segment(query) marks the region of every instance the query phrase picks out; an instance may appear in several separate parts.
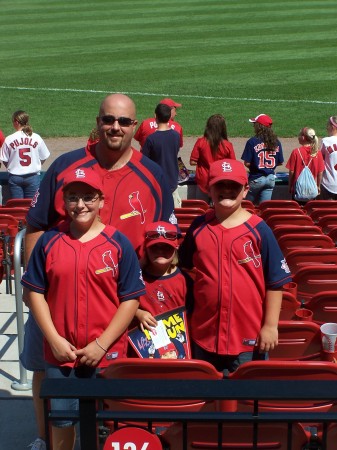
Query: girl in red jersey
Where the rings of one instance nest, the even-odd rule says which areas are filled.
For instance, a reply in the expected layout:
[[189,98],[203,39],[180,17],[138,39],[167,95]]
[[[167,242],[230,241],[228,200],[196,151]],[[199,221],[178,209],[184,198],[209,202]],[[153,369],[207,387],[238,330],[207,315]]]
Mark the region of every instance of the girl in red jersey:
[[198,187],[204,195],[200,193],[205,200],[208,201],[208,176],[210,164],[215,161],[226,158],[231,159],[236,159],[233,146],[228,140],[227,130],[225,118],[219,114],[215,114],[208,118],[203,137],[198,138],[195,144],[190,157],[190,165],[196,166],[196,180]]

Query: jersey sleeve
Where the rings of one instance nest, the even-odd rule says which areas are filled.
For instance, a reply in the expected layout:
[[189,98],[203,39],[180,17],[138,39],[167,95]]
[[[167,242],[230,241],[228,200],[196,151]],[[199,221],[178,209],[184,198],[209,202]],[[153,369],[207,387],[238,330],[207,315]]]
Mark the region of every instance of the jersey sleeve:
[[0,154],[0,160],[3,162],[8,162],[9,158],[9,150],[7,145],[5,141],[1,147]]
[[241,159],[246,162],[249,163],[252,161],[253,149],[252,140],[250,139],[246,142],[244,150],[242,154]]
[[291,274],[285,258],[271,229],[269,227],[263,220],[257,225],[257,229],[261,237],[261,255],[263,266],[266,289],[281,289],[283,285],[292,281]]
[[198,162],[199,158],[199,154],[200,148],[199,144],[200,142],[200,137],[195,143],[190,156],[190,160],[195,161],[193,162]]
[[41,141],[39,147],[39,156],[40,160],[45,160],[50,156],[50,152],[47,146],[42,138],[41,137]]
[[151,140],[148,138],[147,138],[142,148],[141,149],[141,153],[148,157],[149,158],[151,158],[151,148],[152,150]]
[[277,141],[279,149],[277,153],[277,160],[276,164],[278,165],[282,165],[284,161],[283,150],[282,145],[280,141]]
[[146,293],[145,286],[142,276],[142,274],[137,256],[129,240],[120,232],[116,231],[114,237],[119,243],[122,249],[122,254],[119,263],[118,298],[122,301],[138,298]]
[[22,285],[30,290],[41,294],[45,294],[47,287],[48,283],[45,269],[46,261],[46,257],[44,249],[45,234],[41,235],[33,249],[27,268],[22,277],[21,282]]

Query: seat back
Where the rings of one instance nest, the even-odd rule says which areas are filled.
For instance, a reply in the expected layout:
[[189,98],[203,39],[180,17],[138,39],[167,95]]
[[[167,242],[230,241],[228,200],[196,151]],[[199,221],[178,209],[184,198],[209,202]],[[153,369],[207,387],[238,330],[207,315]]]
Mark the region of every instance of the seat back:
[[29,209],[27,206],[27,208],[23,207],[3,207],[0,209],[0,213],[10,215],[14,217],[24,225],[26,224],[26,216]]
[[337,266],[324,264],[322,265],[311,265],[306,267],[300,268],[294,276],[293,280],[297,285],[297,296],[298,300],[306,304],[314,295],[324,291],[337,290]]
[[282,236],[288,234],[298,233],[305,234],[323,234],[323,233],[320,227],[316,225],[278,225],[274,228],[273,232],[277,240]]
[[[253,447],[254,437],[254,430],[252,424],[242,423],[223,423],[221,428],[222,432],[222,444],[220,448],[218,445],[219,439],[218,435],[219,431],[217,424],[207,423],[187,423],[187,450],[197,449],[200,450],[222,449],[235,450],[253,449],[262,450],[288,450],[288,429],[286,423],[264,423],[258,425],[257,442],[257,447]],[[181,424],[174,424],[160,437],[164,444],[164,448],[168,448],[172,450],[183,450],[183,430]],[[295,422],[292,427],[291,440],[292,449],[299,450],[303,448],[308,442],[308,438],[302,426]]]
[[[153,359],[131,358],[124,358],[112,362],[104,371],[101,376],[110,379],[187,379],[212,380],[218,380],[223,378],[223,374],[219,372],[210,364],[204,361],[194,360],[169,360]],[[201,400],[173,400],[169,398],[163,400],[131,399],[126,399],[116,400],[108,399],[104,400],[104,408],[124,411],[136,410],[145,411],[196,411],[204,408],[209,409],[216,409],[220,408],[219,403],[215,402],[208,402]]]
[[[328,231],[328,236],[331,238],[337,248],[337,226],[333,226],[335,227],[331,228],[329,232]],[[336,217],[337,219],[337,216]]]
[[26,198],[14,198],[12,199],[8,199],[5,204],[5,207],[24,207],[29,208],[31,205],[32,199]]
[[191,224],[196,218],[200,216],[200,214],[196,213],[175,213],[176,218],[179,226],[182,224]]
[[322,291],[314,295],[306,304],[306,308],[310,309],[313,313],[313,321],[320,325],[324,323],[329,322],[337,323],[337,290],[332,290]]
[[320,217],[317,223],[317,225],[321,228],[323,233],[328,234],[333,228],[337,227],[337,214],[331,212],[331,214],[325,214],[324,216]]
[[274,207],[272,208],[267,208],[261,211],[260,212],[259,216],[265,220],[265,221],[270,217],[276,215],[283,215],[287,214],[296,215],[305,215],[304,211],[302,209],[298,208],[290,208]]
[[271,227],[269,228],[275,229],[276,226],[281,225],[314,225],[314,223],[310,216],[299,214],[277,214],[279,215],[274,215],[266,219],[266,223]]
[[284,255],[287,256],[290,251],[295,249],[306,248],[335,248],[333,241],[327,236],[323,234],[311,234],[293,233],[282,236],[278,239],[278,243]]
[[314,223],[318,224],[321,218],[331,215],[334,215],[335,217],[337,209],[333,208],[314,208],[310,214],[309,214],[312,219],[314,222]]
[[200,208],[205,211],[210,208],[209,204],[205,201],[200,199],[182,199],[182,201],[181,205],[183,208],[188,207],[188,208],[192,208],[197,207],[195,208]]
[[310,200],[303,206],[303,210],[307,212],[307,214],[310,214],[314,209],[321,208],[331,208],[337,210],[337,200]]
[[294,208],[301,209],[300,205],[295,200],[281,199],[277,199],[273,200],[268,200],[262,201],[259,205],[259,209],[261,212],[266,209],[269,208],[281,208],[285,209],[290,208]]
[[6,232],[8,228],[10,225],[18,227],[19,225],[19,221],[13,216],[9,214],[2,214],[2,209],[0,209],[0,230]]
[[281,361],[295,361],[320,360],[321,346],[321,337],[320,326],[313,322],[290,320],[288,321],[280,321],[278,325],[279,336],[278,341],[278,346],[269,352],[269,356],[270,360]]
[[[337,364],[331,362],[321,361],[270,361],[254,361],[243,364],[234,372],[230,375],[230,379],[245,380],[308,380],[337,380]],[[275,400],[271,401],[267,400],[259,401],[259,408],[260,412],[266,411],[291,412],[325,412],[330,410],[334,405],[333,401],[325,400]],[[243,411],[251,411],[253,407],[253,401],[238,401],[238,410]]]
[[313,264],[315,265],[320,264],[337,265],[337,248],[305,248],[293,249],[288,252],[286,256],[286,260],[289,267],[293,276],[301,267],[306,267]]
[[197,215],[201,215],[205,213],[205,210],[199,207],[175,207],[174,210],[175,214],[188,214]]
[[291,320],[295,317],[295,312],[301,305],[300,303],[294,295],[293,293],[284,290],[283,292],[282,290],[282,298],[281,309],[280,313],[279,320]]

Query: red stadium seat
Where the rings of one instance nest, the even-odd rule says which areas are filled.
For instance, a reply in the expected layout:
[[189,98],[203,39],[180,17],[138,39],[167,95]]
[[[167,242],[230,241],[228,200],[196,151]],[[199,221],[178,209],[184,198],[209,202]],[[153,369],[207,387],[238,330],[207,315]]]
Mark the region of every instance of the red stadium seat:
[[12,216],[16,218],[20,223],[23,227],[26,223],[26,216],[29,209],[30,208],[18,207],[2,207],[0,210],[1,215],[2,214],[7,214]]
[[[309,380],[337,380],[337,364],[331,362],[321,361],[270,361],[254,361],[243,364],[234,372],[230,375],[229,379],[246,380]],[[313,412],[328,411],[335,406],[332,400],[310,400],[306,401],[300,400],[266,400],[259,402],[259,411],[298,412]],[[253,402],[249,401],[238,401],[238,410],[245,411],[251,411],[253,407]]]
[[331,290],[327,291],[322,291],[314,295],[306,304],[306,308],[310,309],[313,313],[313,318],[314,322],[320,325],[324,323],[329,322],[337,323],[337,290]]
[[337,227],[332,227],[334,228],[331,228],[328,234],[329,237],[331,238],[337,248]]
[[190,208],[194,208],[194,207],[203,209],[205,211],[209,209],[210,208],[209,204],[205,201],[200,199],[182,199],[182,204],[180,205],[184,208],[186,207]]
[[[129,358],[114,360],[102,373],[102,378],[115,379],[182,379],[219,380],[223,378],[223,374],[219,372],[210,364],[204,361],[194,360],[172,360]],[[179,411],[183,412],[205,410],[232,410],[236,408],[236,402],[218,402],[199,400],[174,400],[168,398],[164,400],[112,399],[104,399],[104,408],[108,410],[129,411]],[[153,424],[153,426],[162,426],[166,427],[171,425],[171,423],[159,424]],[[107,426],[113,427],[113,423],[108,423]]]
[[29,208],[31,205],[32,199],[26,198],[20,198],[16,199],[12,198],[14,199],[10,199],[5,203],[5,207],[24,207]]
[[297,283],[297,297],[299,301],[306,303],[315,295],[323,291],[337,290],[337,266],[323,264],[321,265],[311,265],[299,269],[293,278],[293,281]]
[[336,216],[337,212],[335,208],[316,208],[309,214],[315,224],[319,224],[319,221],[323,218],[327,216]]
[[281,321],[290,320],[294,318],[296,310],[300,308],[301,304],[293,294],[287,291],[283,291],[282,294],[282,299],[280,315],[279,320]]
[[279,215],[274,215],[266,219],[266,223],[270,226],[271,229],[275,229],[277,225],[314,225],[313,221],[310,217],[306,215],[296,214],[277,214]]
[[296,233],[292,234],[287,234],[282,236],[278,239],[278,243],[283,253],[286,257],[291,250],[303,248],[335,248],[333,241],[327,236],[323,234],[309,234]]
[[331,214],[327,214],[319,218],[317,225],[321,228],[323,233],[328,234],[333,228],[337,227],[337,213],[333,214],[332,212]]
[[273,208],[267,208],[261,211],[260,212],[260,217],[264,219],[266,221],[269,217],[277,215],[287,215],[292,214],[292,215],[296,214],[301,215],[305,215],[305,214],[302,209],[298,208],[289,208],[275,207]]
[[[253,447],[254,433],[253,425],[245,423],[223,423],[221,428],[222,432],[222,444],[220,448],[218,442],[218,435],[219,429],[217,424],[207,423],[195,423],[189,422],[186,427],[187,435],[187,444],[186,449],[191,450],[195,449],[202,450],[215,450],[219,448],[223,449],[234,450],[240,450],[257,448],[262,450],[285,450],[289,449],[288,442],[288,429],[286,423],[264,423],[258,425],[257,442],[257,447]],[[173,424],[161,437],[165,449],[176,450],[183,450],[183,430],[181,424]],[[292,449],[301,450],[308,442],[308,437],[300,424],[294,423],[292,427],[291,440]]]
[[178,207],[174,209],[175,214],[186,214],[201,215],[205,213],[205,210],[199,207]]
[[321,208],[331,208],[336,210],[337,212],[337,200],[309,200],[303,207],[303,208],[309,215],[314,209]]
[[270,360],[287,361],[306,361],[321,360],[321,334],[319,325],[311,321],[306,321],[290,320],[288,321],[280,321],[278,325],[279,335],[277,347],[269,352],[269,356]]
[[301,268],[310,265],[315,264],[313,265],[322,264],[337,265],[337,248],[335,247],[333,248],[302,248],[294,249],[288,252],[286,256],[286,260],[289,267],[293,275]]
[[274,234],[276,238],[277,239],[282,236],[286,234],[298,233],[305,234],[323,234],[323,233],[320,227],[315,225],[278,225],[273,231]]
[[281,199],[275,200],[266,200],[260,203],[259,205],[259,209],[261,212],[267,208],[281,208],[285,209],[290,208],[294,208],[301,209],[300,205],[294,200]]

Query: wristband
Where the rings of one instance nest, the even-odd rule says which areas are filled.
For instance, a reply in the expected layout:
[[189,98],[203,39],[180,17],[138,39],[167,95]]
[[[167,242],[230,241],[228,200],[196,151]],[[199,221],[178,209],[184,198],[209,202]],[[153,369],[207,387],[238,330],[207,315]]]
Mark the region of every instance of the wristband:
[[98,346],[106,353],[108,352],[108,350],[101,346],[98,340],[98,338],[96,338],[95,341]]

